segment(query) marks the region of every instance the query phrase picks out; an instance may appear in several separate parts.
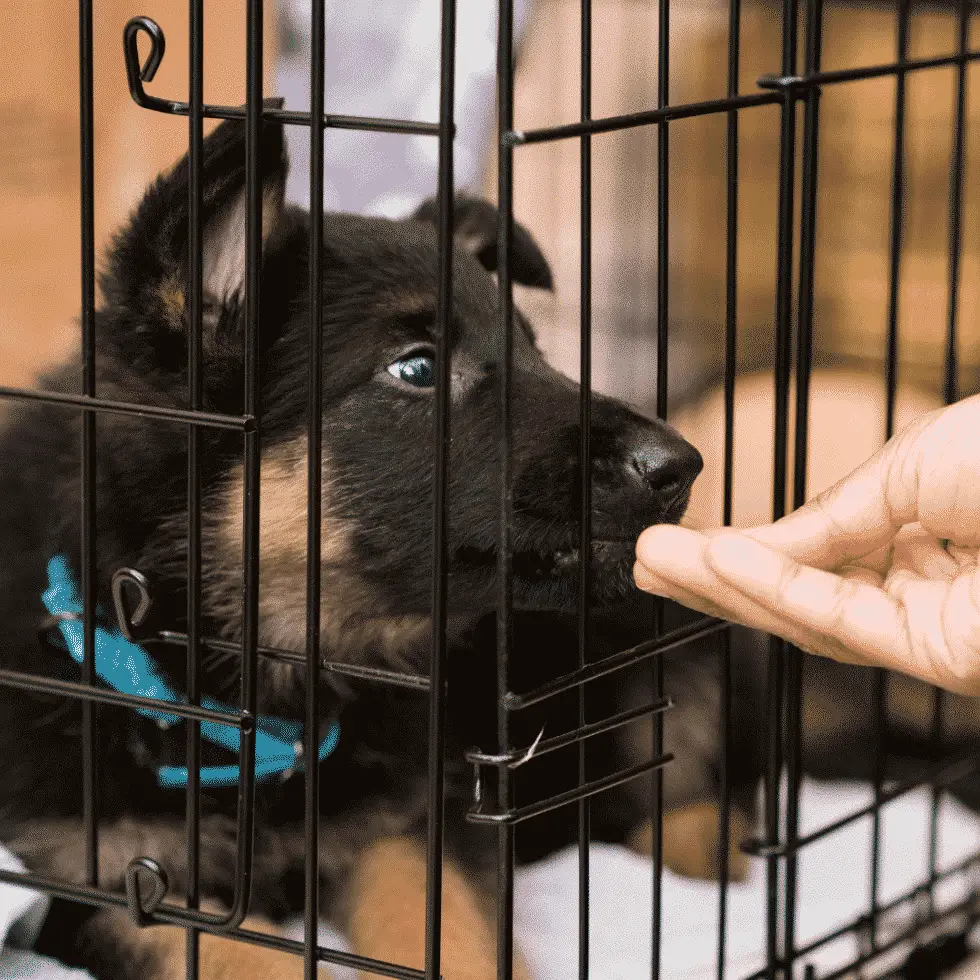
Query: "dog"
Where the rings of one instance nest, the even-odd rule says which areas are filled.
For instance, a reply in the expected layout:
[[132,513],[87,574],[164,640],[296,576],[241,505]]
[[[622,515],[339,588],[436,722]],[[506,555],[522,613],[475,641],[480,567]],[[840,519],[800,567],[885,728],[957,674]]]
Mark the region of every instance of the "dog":
[[[429,670],[437,242],[431,201],[410,221],[328,214],[323,223],[323,460],[320,647],[325,662],[411,673]],[[467,747],[496,745],[494,619],[499,493],[496,210],[464,196],[455,200],[448,537],[450,636],[443,973],[454,980],[496,977],[491,905],[495,833],[465,821],[473,789],[454,790],[454,765]],[[420,692],[321,672],[323,756],[320,766],[319,869],[323,914],[342,925],[356,953],[421,968],[425,894],[427,700]],[[283,203],[287,166],[281,126],[265,120],[259,137],[264,239],[256,375],[261,415],[258,643],[299,654],[305,649],[309,214]],[[577,665],[579,387],[545,364],[526,319],[516,311],[513,347],[513,690],[526,690]],[[77,612],[51,612],[52,569],[81,578],[81,422],[76,409],[33,402],[12,408],[0,439],[0,614],[5,630],[1,668],[59,681],[79,682],[80,666],[59,645]],[[185,408],[188,388],[187,158],[153,184],[109,249],[97,319],[97,395],[105,400]],[[139,628],[145,637],[187,628],[187,426],[179,420],[107,413],[95,418],[95,568],[100,629],[111,627],[113,573],[131,567],[145,576],[152,602]],[[633,541],[647,525],[679,520],[703,460],[664,422],[642,418],[616,400],[592,399],[592,658],[650,637],[651,605],[632,586]],[[36,874],[77,884],[86,878],[80,814],[84,738],[77,699],[0,686],[0,835]],[[130,860],[145,855],[166,868],[170,901],[187,894],[183,791],[162,784],[163,763],[183,756],[184,727],[160,728],[160,715],[101,703],[96,712],[100,887],[121,892]],[[203,151],[203,374],[206,411],[245,415],[245,129],[228,120],[206,138]],[[200,429],[202,578],[200,694],[219,704],[240,705],[242,613],[245,474],[239,430]],[[682,707],[667,715],[666,748],[678,758],[663,774],[665,860],[708,875],[718,862],[719,703],[715,651],[706,647],[695,657],[665,657],[666,687]],[[150,980],[181,975],[185,937],[174,927],[136,928],[121,909],[55,901],[39,948],[104,980]],[[303,779],[288,773],[258,783],[250,911],[265,930],[303,907]],[[227,909],[234,899],[236,780],[202,788],[200,895],[205,908]],[[298,957],[202,934],[201,976],[242,980],[301,976]],[[638,780],[593,801],[597,834],[650,849],[648,780]],[[256,698],[260,718],[303,719],[306,670],[295,662],[259,657]],[[650,719],[589,740],[589,771],[605,773],[652,757]],[[654,696],[648,661],[586,687],[590,712],[627,710]],[[531,745],[542,727],[547,737],[577,725],[575,694],[520,714],[513,743]],[[515,228],[511,274],[524,286],[550,288],[551,270],[529,234]],[[160,690],[187,691],[185,648],[159,643],[152,650]],[[572,808],[553,812],[546,846],[519,832],[518,858],[531,859],[573,837]],[[81,373],[69,364],[44,379],[47,390],[80,393]],[[516,789],[544,791],[530,771],[563,771],[533,758]]]

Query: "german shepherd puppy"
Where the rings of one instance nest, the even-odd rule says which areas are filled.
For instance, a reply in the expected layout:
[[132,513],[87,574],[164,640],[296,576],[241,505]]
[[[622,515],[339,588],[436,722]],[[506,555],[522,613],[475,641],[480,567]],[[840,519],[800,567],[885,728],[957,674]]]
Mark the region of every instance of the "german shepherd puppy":
[[[425,672],[429,660],[433,404],[437,242],[430,204],[413,220],[398,222],[332,214],[324,219],[322,654],[327,661]],[[323,726],[340,721],[337,748],[321,764],[320,866],[324,913],[344,927],[356,952],[396,963],[422,966],[427,707],[419,693],[322,673]],[[494,607],[499,458],[495,211],[487,203],[459,200],[453,290],[449,548],[451,556],[450,761],[469,745],[495,746],[493,640],[486,618]],[[282,202],[287,165],[280,126],[265,123],[261,136],[264,252],[259,347],[261,422],[259,643],[300,653],[305,647],[309,215]],[[526,321],[517,314],[513,359],[514,597],[517,610],[514,688],[557,676],[575,660],[573,618],[578,576],[578,387],[545,365]],[[72,682],[80,670],[66,652],[38,643],[38,631],[51,625],[42,602],[49,559],[60,554],[80,577],[80,419],[72,409],[22,402],[9,416],[0,445],[0,620],[4,625],[1,668]],[[108,254],[97,321],[99,397],[182,408],[187,394],[187,159],[153,184]],[[98,615],[112,608],[109,580],[120,566],[146,574],[155,598],[143,627],[148,634],[186,628],[186,425],[165,420],[98,414],[96,492]],[[33,872],[60,880],[83,881],[80,785],[82,742],[79,702],[0,686],[0,839],[12,844]],[[613,400],[593,400],[593,606],[607,613],[632,595],[633,542],[644,526],[680,519],[702,458],[663,422],[645,420]],[[158,860],[168,871],[172,899],[186,893],[183,791],[159,786],[155,767],[183,753],[183,727],[168,733],[135,712],[103,704],[98,710],[99,885],[121,891],[128,862],[141,855]],[[244,412],[245,153],[243,124],[227,121],[204,142],[204,401],[211,412]],[[244,481],[240,432],[209,428],[203,441],[203,634],[240,641]],[[41,948],[106,980],[153,980],[183,975],[183,935],[168,926],[140,930],[119,910],[55,902]],[[484,873],[494,853],[494,835],[463,822],[473,791],[450,793],[444,878],[444,974],[454,980],[497,976]],[[302,908],[303,780],[301,776],[259,783],[251,913],[274,921]],[[666,723],[680,781],[665,772],[667,809],[713,803],[717,790],[717,686],[705,663],[667,662],[667,688],[687,709]],[[202,790],[201,895],[206,906],[226,907],[234,891],[236,786]],[[201,976],[251,980],[300,975],[296,957],[204,935]],[[261,714],[302,720],[306,674],[296,665],[260,658],[257,705]],[[240,659],[211,645],[202,650],[201,695],[235,705],[240,685]],[[597,833],[625,837],[643,822],[644,806],[626,793],[597,809]],[[551,272],[536,245],[520,227],[515,233],[513,275],[520,283],[548,288]],[[618,676],[589,694],[591,712],[620,709],[647,695]],[[605,641],[597,612],[596,656],[623,643],[624,621],[639,641],[649,621],[635,610],[611,615]],[[183,647],[153,647],[157,665],[177,693],[187,687]],[[621,766],[650,757],[649,736],[606,739]],[[521,720],[529,745],[541,727],[556,735],[564,724],[547,703]],[[46,380],[48,390],[80,392],[78,367],[66,366]],[[561,818],[545,844],[524,835],[530,857],[562,843],[570,822]],[[611,772],[610,760],[590,747],[592,772]]]

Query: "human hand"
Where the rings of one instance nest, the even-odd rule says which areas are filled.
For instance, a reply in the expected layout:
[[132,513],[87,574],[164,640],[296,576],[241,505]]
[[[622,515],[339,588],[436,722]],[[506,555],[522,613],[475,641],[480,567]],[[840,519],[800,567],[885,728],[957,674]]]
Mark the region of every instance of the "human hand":
[[671,598],[706,613],[779,635],[807,651],[849,663],[875,665],[897,670],[963,694],[980,694],[980,573],[977,562],[980,543],[980,395],[924,416],[890,440],[882,450],[847,477],[781,521],[740,532],[722,528],[700,532],[662,524],[648,529],[639,537],[634,575],[639,588]]

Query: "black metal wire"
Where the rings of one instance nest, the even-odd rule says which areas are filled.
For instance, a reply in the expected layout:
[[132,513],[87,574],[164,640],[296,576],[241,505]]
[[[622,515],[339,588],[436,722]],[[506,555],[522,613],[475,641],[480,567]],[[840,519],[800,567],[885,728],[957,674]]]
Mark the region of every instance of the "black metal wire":
[[[513,203],[513,145],[509,138],[514,119],[514,19],[513,0],[498,0],[497,84],[498,134],[498,218],[497,241],[499,295],[498,342],[497,354],[500,405],[497,438],[500,474],[499,518],[497,566],[496,666],[497,708],[497,751],[504,756],[510,751],[509,664],[512,641],[512,544],[511,533],[513,510],[511,447],[512,441],[512,379],[514,314],[511,266],[514,226]],[[497,837],[497,980],[511,980],[513,975],[514,833],[513,823],[500,824]],[[512,782],[510,772],[505,768],[498,773],[497,803],[502,812],[512,808]]]
[[[79,0],[79,19],[81,222],[81,307],[83,395],[91,400],[96,394],[94,174],[93,12],[92,0]],[[95,616],[97,592],[96,565],[96,417],[93,411],[85,411],[82,416],[81,576],[82,580],[84,653],[83,678],[86,686],[93,688],[96,682],[95,661]],[[82,704],[82,811],[85,840],[86,882],[93,887],[98,883],[97,768],[97,713],[95,703],[86,699]]]
[[[668,121],[665,117],[659,124],[657,134],[657,289],[656,300],[657,350],[656,409],[658,417],[666,419],[668,402],[669,288],[669,156]],[[653,770],[651,802],[652,899],[651,908],[651,980],[660,980],[662,968],[661,955],[663,876],[663,768],[658,765]],[[669,103],[670,77],[669,0],[658,0],[658,34],[657,111],[664,112]],[[652,756],[656,759],[664,755],[664,716],[657,714],[653,720]],[[652,662],[654,697],[664,698],[664,669],[662,656],[658,656]],[[659,637],[663,628],[663,602],[658,602],[654,622],[654,635]]]
[[440,124],[438,170],[438,215],[439,293],[437,303],[437,380],[434,442],[435,460],[433,514],[433,617],[431,679],[429,694],[428,797],[425,973],[427,980],[438,980],[441,973],[442,877],[444,814],[448,588],[449,561],[448,546],[448,493],[451,438],[450,417],[452,370],[451,332],[453,319],[454,143],[456,20],[456,0],[442,0],[440,27]]
[[323,306],[323,233],[325,54],[325,0],[311,0],[311,55],[310,76],[311,110],[310,140],[309,339],[308,429],[307,438],[308,479],[307,520],[306,681],[306,713],[304,733],[304,755],[307,762],[304,774],[305,880],[304,885],[304,980],[315,980],[318,972],[317,941],[320,917],[319,864],[319,768],[317,764],[320,729],[319,669],[320,665],[322,507],[322,458]]
[[[731,526],[733,513],[734,428],[735,410],[735,379],[737,368],[738,300],[738,112],[731,108],[726,115],[726,211],[725,268],[726,290],[725,313],[724,422],[722,521],[724,526]],[[726,629],[720,636],[720,710],[721,752],[719,782],[720,813],[718,850],[719,858],[719,891],[717,957],[717,979],[724,980],[726,972],[731,823],[731,788],[729,774],[732,758],[732,633]],[[739,61],[741,18],[741,0],[729,0],[727,98],[736,99],[739,89]]]
[[[798,321],[796,379],[793,501],[794,509],[806,502],[810,374],[812,361],[813,308],[817,210],[817,178],[820,88],[814,88],[805,93],[802,173]],[[786,646],[785,730],[787,734],[786,759],[786,803],[785,836],[790,849],[798,836],[799,807],[802,767],[802,717],[803,671],[802,653],[794,647]],[[783,959],[787,976],[794,976],[796,934],[797,876],[797,855],[791,848],[787,856],[784,871]],[[822,31],[822,0],[807,0],[805,35],[805,70],[812,74],[820,70]]]
[[[772,511],[773,521],[783,516],[786,504],[787,448],[793,273],[793,215],[795,194],[796,124],[795,92],[784,88],[780,114],[780,130],[774,373],[774,442]],[[786,681],[787,644],[774,636],[771,640],[767,674],[767,717],[768,748],[764,787],[764,814],[766,839],[772,843],[778,838],[780,821],[781,778],[784,761],[784,686]],[[781,958],[782,930],[780,892],[780,864],[773,855],[766,861],[766,945],[768,977],[773,980],[777,977]],[[797,57],[797,0],[782,0],[782,76],[795,75]]]
[[[896,73],[895,128],[891,179],[889,281],[885,367],[886,411],[884,441],[890,439],[894,432],[898,374],[898,318],[903,220],[905,150],[906,78],[904,70]],[[884,669],[875,669],[873,688],[872,749],[872,775],[875,806],[872,817],[872,841],[869,901],[868,941],[873,952],[877,947],[879,878],[881,861],[881,796],[887,770],[888,674]],[[896,53],[899,64],[907,61],[910,21],[910,0],[900,0],[897,17]]]
[[[199,411],[203,405],[204,382],[202,367],[203,253],[202,201],[203,139],[204,13],[203,0],[189,0],[189,45],[188,253],[187,322],[188,333],[188,402],[190,411]],[[190,422],[187,426],[188,453],[187,474],[187,629],[186,666],[188,703],[194,707],[200,704],[199,654],[201,598],[201,429]],[[187,724],[186,757],[188,777],[186,795],[187,873],[186,906],[192,910],[199,908],[200,897],[200,725],[195,719]],[[199,934],[193,927],[186,930],[186,973],[189,980],[197,980],[199,973]]]
[[[580,394],[579,412],[580,432],[579,457],[581,465],[579,563],[578,664],[580,671],[588,663],[589,641],[592,544],[592,462],[591,439],[592,377],[592,172],[591,136],[583,133],[580,143]],[[579,979],[585,980],[589,977],[590,867],[590,806],[588,796],[578,802],[578,923]],[[592,0],[581,0],[580,119],[588,123],[592,114]],[[586,758],[587,741],[579,741],[578,778],[580,788],[587,783]],[[580,729],[586,726],[586,687],[581,685],[578,689],[578,722]]]

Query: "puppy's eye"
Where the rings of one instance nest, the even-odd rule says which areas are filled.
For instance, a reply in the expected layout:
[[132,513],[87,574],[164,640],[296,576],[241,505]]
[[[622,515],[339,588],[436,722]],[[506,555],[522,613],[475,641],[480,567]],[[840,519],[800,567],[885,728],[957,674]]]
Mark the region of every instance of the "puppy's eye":
[[435,365],[434,358],[430,353],[418,352],[395,361],[387,367],[388,373],[397,379],[416,388],[425,389],[435,387]]

